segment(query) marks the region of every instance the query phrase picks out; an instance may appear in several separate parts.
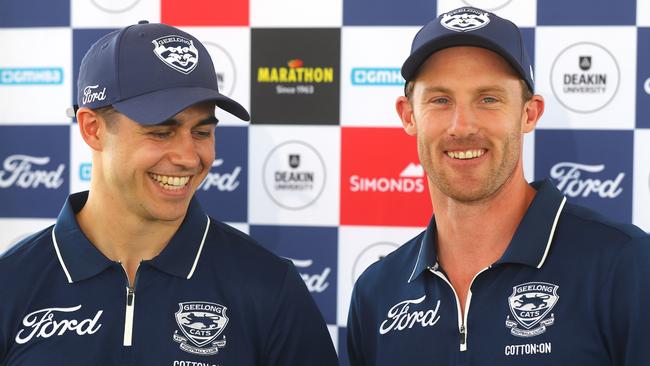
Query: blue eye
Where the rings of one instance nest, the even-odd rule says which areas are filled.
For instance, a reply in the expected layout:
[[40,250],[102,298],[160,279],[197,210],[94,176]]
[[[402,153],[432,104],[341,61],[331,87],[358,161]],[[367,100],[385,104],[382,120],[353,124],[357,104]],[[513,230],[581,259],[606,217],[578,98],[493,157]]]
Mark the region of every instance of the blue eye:
[[437,104],[448,104],[450,103],[449,99],[440,97],[442,98],[434,98],[432,101],[432,103]]

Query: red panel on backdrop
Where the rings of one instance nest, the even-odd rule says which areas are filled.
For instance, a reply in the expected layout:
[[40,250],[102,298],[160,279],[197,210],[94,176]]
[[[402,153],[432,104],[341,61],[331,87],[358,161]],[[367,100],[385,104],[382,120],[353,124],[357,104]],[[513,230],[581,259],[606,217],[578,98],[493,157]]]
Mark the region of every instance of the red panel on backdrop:
[[161,21],[164,23],[177,26],[245,26],[249,24],[249,0],[161,0]]
[[409,136],[400,128],[364,128],[342,127],[341,176],[341,224],[348,225],[426,226],[432,214],[432,209],[425,176],[418,158],[415,138]]

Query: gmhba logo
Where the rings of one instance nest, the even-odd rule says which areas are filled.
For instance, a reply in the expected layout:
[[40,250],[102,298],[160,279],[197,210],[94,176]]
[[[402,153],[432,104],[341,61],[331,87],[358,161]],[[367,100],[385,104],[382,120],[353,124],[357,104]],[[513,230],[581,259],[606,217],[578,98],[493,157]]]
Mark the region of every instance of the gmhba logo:
[[399,68],[356,67],[351,70],[351,84],[357,86],[402,86],[405,84],[405,80],[401,75]]
[[63,69],[59,67],[40,67],[38,68],[0,68],[0,85],[58,85],[63,83]]

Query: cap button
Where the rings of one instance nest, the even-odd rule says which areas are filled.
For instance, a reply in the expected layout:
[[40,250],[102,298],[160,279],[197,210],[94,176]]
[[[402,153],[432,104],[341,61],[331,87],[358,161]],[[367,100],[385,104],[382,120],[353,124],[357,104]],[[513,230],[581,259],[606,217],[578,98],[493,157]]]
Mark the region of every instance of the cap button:
[[147,24],[150,23],[146,20],[141,20],[137,23],[140,24]]

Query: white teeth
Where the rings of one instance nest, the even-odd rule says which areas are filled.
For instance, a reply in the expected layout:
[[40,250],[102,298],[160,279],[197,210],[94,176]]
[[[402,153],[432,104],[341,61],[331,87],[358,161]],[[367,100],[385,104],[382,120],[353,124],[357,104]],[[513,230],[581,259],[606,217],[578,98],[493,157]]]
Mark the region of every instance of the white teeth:
[[170,190],[178,190],[182,188],[187,184],[190,179],[190,176],[185,176],[181,177],[175,176],[166,176],[150,173],[149,176],[159,183],[162,188]]
[[461,159],[463,160],[475,158],[482,156],[485,152],[485,150],[483,149],[479,149],[477,150],[455,151],[447,151],[446,154],[450,157],[456,159]]

